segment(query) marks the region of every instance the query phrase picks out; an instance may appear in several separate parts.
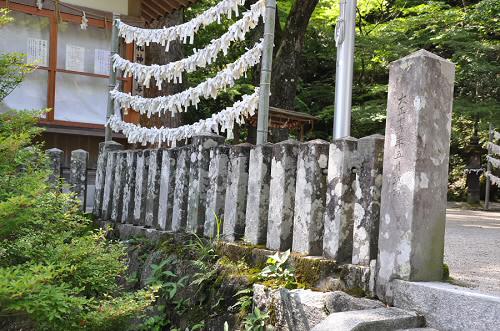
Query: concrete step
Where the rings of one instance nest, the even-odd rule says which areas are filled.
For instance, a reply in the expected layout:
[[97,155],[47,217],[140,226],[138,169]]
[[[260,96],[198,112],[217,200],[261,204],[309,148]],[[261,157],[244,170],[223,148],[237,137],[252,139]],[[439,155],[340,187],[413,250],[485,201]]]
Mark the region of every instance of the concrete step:
[[312,331],[348,331],[352,330],[361,331],[393,331],[403,329],[407,329],[416,328],[424,326],[425,322],[424,318],[415,313],[395,308],[379,308],[375,309],[355,311],[339,312],[331,314],[325,319],[313,328]]

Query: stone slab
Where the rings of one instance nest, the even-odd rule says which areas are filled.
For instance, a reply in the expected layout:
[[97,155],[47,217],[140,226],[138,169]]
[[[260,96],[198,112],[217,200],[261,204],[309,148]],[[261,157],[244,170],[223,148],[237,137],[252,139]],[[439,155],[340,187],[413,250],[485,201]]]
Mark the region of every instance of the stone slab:
[[123,193],[122,212],[121,223],[128,223],[132,224],[134,219],[134,214],[135,189],[137,154],[138,152],[133,150],[125,151],[126,166],[124,170],[125,174]]
[[160,182],[159,205],[157,218],[158,230],[171,230],[175,188],[175,178],[178,149],[168,149],[163,151],[161,170]]
[[149,166],[149,150],[144,150],[137,153],[136,168],[135,184],[134,205],[134,217],[133,224],[138,225],[145,225],[146,208],[147,186]]
[[177,149],[178,156],[177,157],[175,177],[176,184],[174,191],[174,200],[172,212],[172,231],[178,232],[186,229],[187,212],[188,204],[190,158],[192,146],[186,146]]
[[466,330],[483,331],[498,330],[500,325],[500,297],[482,294],[465,288],[445,283],[437,282],[410,282],[402,280],[393,280],[390,284],[393,295],[393,302],[394,306],[404,309],[412,309],[424,316],[428,326],[443,331],[451,331]]
[[111,220],[114,222],[118,222],[122,219],[123,205],[123,191],[126,172],[126,152],[117,152],[115,162],[115,169],[113,191],[113,197],[111,207]]
[[154,149],[149,151],[149,164],[147,181],[146,196],[145,226],[150,227],[156,227],[158,220],[159,199],[160,181],[162,160],[162,156],[163,150],[159,149]]
[[85,211],[87,191],[87,170],[89,155],[87,151],[80,149],[71,152],[70,171],[70,180],[69,178],[70,188],[71,192],[75,193],[77,198],[81,201],[83,211]]

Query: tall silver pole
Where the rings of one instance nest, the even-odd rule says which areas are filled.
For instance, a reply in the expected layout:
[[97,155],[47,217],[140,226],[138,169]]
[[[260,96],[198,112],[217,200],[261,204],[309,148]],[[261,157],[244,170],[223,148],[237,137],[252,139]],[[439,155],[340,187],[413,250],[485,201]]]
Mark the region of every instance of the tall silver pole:
[[[110,57],[118,53],[119,39],[118,34],[118,30],[116,24],[116,20],[118,20],[120,16],[117,14],[113,13],[113,21],[111,41],[111,52]],[[110,91],[114,89],[116,84],[117,76],[116,71],[112,70],[112,64],[110,67],[109,82],[108,87]],[[108,122],[109,118],[113,115],[114,111],[114,104],[113,100],[108,93],[107,111],[106,116],[106,123]],[[110,127],[106,124],[105,131],[105,142],[112,141],[112,131]]]
[[340,0],[340,15],[336,26],[335,37],[337,49],[336,74],[335,93],[335,112],[333,133],[336,140],[350,135],[351,119],[352,87],[353,78],[354,56],[355,26],[357,0]]
[[[488,176],[486,176],[485,197],[485,209],[487,210],[489,209],[490,199],[490,190],[491,182]],[[493,141],[494,132],[493,125],[491,122],[489,125],[489,142],[492,143]],[[487,164],[487,173],[490,173],[492,169],[491,163],[490,163],[488,159]],[[491,148],[488,144],[488,156],[492,156]]]
[[257,130],[257,144],[263,144],[267,142],[267,137],[269,121],[269,104],[271,81],[272,62],[274,43],[275,17],[276,7],[276,0],[266,0],[266,8],[264,32],[263,50],[262,59],[260,81],[260,91],[258,115]]

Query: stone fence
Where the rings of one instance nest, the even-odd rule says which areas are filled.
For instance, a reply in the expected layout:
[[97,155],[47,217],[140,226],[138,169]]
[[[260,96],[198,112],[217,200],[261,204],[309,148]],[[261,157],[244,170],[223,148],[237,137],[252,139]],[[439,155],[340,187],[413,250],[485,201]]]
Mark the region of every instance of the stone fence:
[[376,135],[359,139],[347,138],[329,143],[321,139],[302,143],[290,139],[280,143],[254,146],[249,144],[224,145],[224,137],[208,134],[194,137],[190,145],[168,149],[122,150],[122,146],[116,142],[103,143],[97,166],[94,215],[101,220],[131,224],[166,231],[195,233],[210,238],[217,236],[229,242],[242,240],[253,245],[265,245],[268,249],[284,251],[288,249],[305,255],[324,256],[338,261],[368,266],[377,255],[378,229],[381,190],[384,136]]

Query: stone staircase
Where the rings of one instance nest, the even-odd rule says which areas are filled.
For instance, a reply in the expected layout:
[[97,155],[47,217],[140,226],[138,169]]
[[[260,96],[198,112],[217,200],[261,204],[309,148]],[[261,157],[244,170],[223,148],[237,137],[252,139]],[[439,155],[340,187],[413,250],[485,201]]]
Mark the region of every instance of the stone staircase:
[[414,312],[386,306],[380,301],[364,298],[357,298],[340,291],[322,292],[300,289],[293,290],[283,289],[270,289],[257,283],[254,287],[254,303],[259,309],[267,311],[270,316],[269,323],[277,330],[304,331],[347,331],[351,330],[366,331],[426,330],[431,331],[435,329],[425,328],[425,321],[424,317]]

